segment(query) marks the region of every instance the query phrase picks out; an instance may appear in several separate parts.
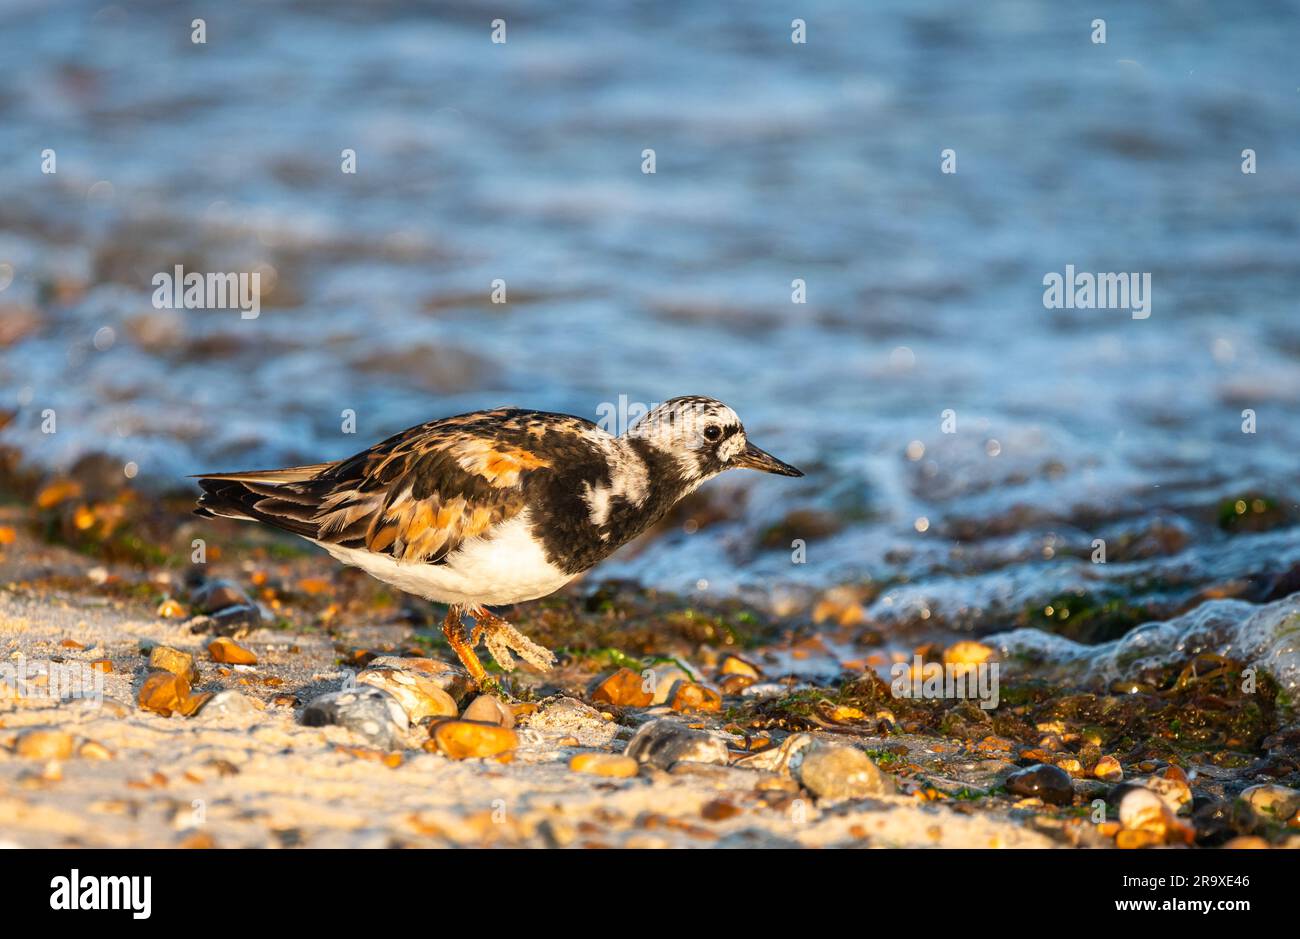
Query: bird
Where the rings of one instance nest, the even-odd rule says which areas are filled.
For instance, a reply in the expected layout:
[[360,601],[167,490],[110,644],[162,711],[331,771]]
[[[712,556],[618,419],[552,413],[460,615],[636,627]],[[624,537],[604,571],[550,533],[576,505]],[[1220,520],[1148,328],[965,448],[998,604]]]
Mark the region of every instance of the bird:
[[[442,628],[448,644],[478,687],[491,683],[475,650],[481,641],[501,670],[514,669],[513,652],[543,672],[554,665],[555,656],[487,608],[532,601],[555,592],[652,526],[680,500],[723,471],[741,467],[794,478],[805,474],[751,443],[735,410],[710,397],[682,396],[657,404],[617,437],[587,419],[566,414],[516,408],[482,410],[430,421],[407,429],[352,456],[337,461],[267,470],[199,474],[196,515],[258,521],[309,540],[337,559],[403,591],[449,607]],[[463,623],[467,614],[475,624],[468,634]]]

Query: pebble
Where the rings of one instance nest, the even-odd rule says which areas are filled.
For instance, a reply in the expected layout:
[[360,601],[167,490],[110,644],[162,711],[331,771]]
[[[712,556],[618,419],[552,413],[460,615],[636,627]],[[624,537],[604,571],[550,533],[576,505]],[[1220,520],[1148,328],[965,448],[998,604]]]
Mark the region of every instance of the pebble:
[[257,716],[261,713],[251,697],[230,688],[217,693],[205,702],[199,710],[206,717],[252,718]]
[[465,710],[463,718],[467,720],[497,725],[507,728],[513,728],[516,722],[513,710],[496,696],[487,694],[476,697]]
[[671,709],[681,712],[720,712],[722,708],[721,695],[715,690],[691,681],[680,681],[675,684],[671,699]]
[[463,702],[477,687],[464,669],[439,660],[426,657],[379,656],[368,663],[370,668],[391,668],[419,674],[431,680],[443,691],[450,695],[457,704]]
[[599,682],[592,692],[592,701],[619,706],[646,707],[651,705],[654,699],[654,691],[647,688],[649,683],[640,673],[625,667],[619,669]]
[[458,717],[458,707],[452,696],[442,689],[433,678],[419,672],[390,668],[377,668],[372,665],[355,676],[357,683],[380,689],[391,695],[402,706],[412,724],[429,717]]
[[846,705],[837,705],[830,712],[828,716],[829,720],[838,723],[847,723],[866,720],[867,715],[861,709]]
[[230,581],[222,579],[215,579],[206,582],[191,593],[191,603],[198,613],[211,614],[230,607],[253,604],[252,599],[237,585]]
[[724,695],[732,696],[742,694],[747,688],[757,683],[757,679],[742,675],[733,674],[722,676],[718,683],[719,688]]
[[141,708],[157,713],[165,717],[170,717],[173,712],[184,711],[190,699],[190,686],[186,676],[159,669],[149,671],[139,691],[138,702]]
[[806,733],[797,733],[788,737],[778,746],[744,757],[737,761],[737,765],[746,769],[767,771],[793,776],[803,758],[807,749],[815,742],[813,737]]
[[1146,827],[1156,821],[1163,820],[1167,809],[1165,802],[1157,793],[1143,786],[1136,784],[1124,787],[1118,795],[1118,813],[1121,824],[1126,828],[1134,829]]
[[574,772],[617,778],[629,778],[637,775],[639,766],[636,760],[628,756],[604,753],[583,753],[575,756],[569,761],[569,769]]
[[988,661],[993,655],[993,648],[975,641],[960,641],[944,650],[942,654],[942,659],[945,664],[964,665],[977,665]]
[[1070,776],[1066,771],[1055,766],[1039,763],[1012,773],[1006,778],[1005,785],[1007,791],[1017,795],[1040,798],[1043,802],[1058,805],[1068,805],[1072,803],[1074,792]]
[[1179,820],[1161,795],[1143,785],[1126,785],[1117,788],[1121,790],[1118,808],[1119,819],[1125,830],[1117,836],[1117,846],[1142,847],[1152,844],[1191,844],[1195,837],[1195,830]]
[[116,756],[112,751],[102,744],[93,740],[85,740],[78,749],[78,755],[84,759],[97,760],[110,760]]
[[711,821],[723,821],[734,817],[740,814],[742,810],[732,802],[720,799],[710,801],[701,807],[701,816],[705,819]]
[[191,632],[211,632],[221,636],[232,636],[239,635],[262,625],[262,612],[255,604],[250,603],[227,607],[211,614],[200,617],[190,621]]
[[653,695],[651,705],[662,705],[668,702],[675,686],[679,681],[692,681],[692,676],[680,667],[673,665],[660,665],[651,669],[653,676],[650,680],[650,685],[653,689]]
[[759,698],[780,697],[796,691],[804,690],[810,686],[803,684],[791,688],[789,685],[778,682],[757,682],[742,689],[741,694],[745,697]]
[[734,655],[729,654],[722,661],[720,665],[720,675],[737,675],[757,680],[761,677],[761,672],[756,666]]
[[389,749],[398,749],[402,733],[410,726],[406,713],[396,699],[385,691],[371,686],[361,686],[354,689],[324,694],[309,702],[302,712],[301,724],[312,727],[338,725],[356,732],[374,744]]
[[798,780],[819,799],[830,801],[861,798],[893,793],[895,789],[892,779],[884,774],[863,751],[854,747],[823,744],[819,742],[807,750],[798,767]]
[[223,636],[214,640],[208,645],[207,650],[214,661],[225,664],[246,665],[252,665],[257,664],[257,656],[251,651],[239,645],[229,638]]
[[32,729],[20,734],[16,744],[16,752],[18,756],[29,759],[46,760],[60,760],[70,758],[74,751],[74,738],[66,732],[54,730]]
[[1072,777],[1082,775],[1083,771],[1083,767],[1078,759],[1071,757],[1065,757],[1057,760],[1056,765],[1061,769],[1069,773]]
[[1290,820],[1300,808],[1300,792],[1277,784],[1262,784],[1251,786],[1241,792],[1240,797],[1250,808],[1253,814],[1264,819],[1282,822]]
[[153,648],[150,653],[148,663],[150,669],[160,670],[184,677],[189,684],[197,683],[200,677],[192,655],[188,653],[166,646],[159,646]]
[[604,719],[596,709],[574,698],[563,696],[553,696],[540,702],[538,710],[521,721],[529,728],[547,733],[552,733],[575,740],[574,745],[596,748],[607,747],[615,738],[619,729],[618,725]]
[[1135,784],[1139,785],[1157,794],[1169,809],[1176,814],[1191,803],[1193,796],[1184,776],[1179,772],[1171,776],[1150,776],[1134,780]]
[[185,618],[187,615],[185,608],[175,600],[168,598],[162,602],[156,611],[157,616],[164,619],[170,619]]
[[1109,686],[1109,692],[1116,694],[1152,694],[1157,690],[1151,685],[1140,681],[1119,679],[1112,682]]
[[1221,846],[1226,849],[1268,849],[1272,846],[1264,839],[1257,836],[1240,836],[1230,839]]
[[516,749],[518,745],[518,736],[514,730],[503,727],[459,720],[445,720],[433,727],[432,740],[438,751],[453,759],[482,758],[500,756]]
[[1093,768],[1093,777],[1108,782],[1120,782],[1124,776],[1121,764],[1115,757],[1107,755],[1102,757]]
[[1161,845],[1164,840],[1160,834],[1154,831],[1142,829],[1124,829],[1116,834],[1115,844],[1118,849],[1131,850]]
[[775,792],[797,794],[800,790],[799,784],[789,777],[772,774],[762,774],[752,787],[758,792]]
[[705,732],[692,730],[673,720],[659,719],[643,725],[627,744],[624,753],[641,763],[667,770],[676,762],[691,762],[726,765],[729,759],[728,749],[724,741]]

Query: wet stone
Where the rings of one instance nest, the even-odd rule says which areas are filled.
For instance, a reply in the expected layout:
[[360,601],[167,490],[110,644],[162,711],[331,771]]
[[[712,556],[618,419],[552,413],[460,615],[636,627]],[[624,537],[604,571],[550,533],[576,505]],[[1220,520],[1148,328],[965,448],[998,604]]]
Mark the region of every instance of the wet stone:
[[864,752],[854,747],[826,745],[819,743],[808,749],[798,767],[798,780],[818,798],[830,801],[862,798],[893,793],[895,788],[891,779],[883,773]]
[[490,694],[479,696],[472,701],[462,716],[466,720],[492,724],[507,728],[513,728],[515,724],[515,716],[513,710],[495,696]]
[[1007,777],[1005,785],[1008,792],[1025,797],[1037,797],[1046,803],[1058,805],[1068,805],[1072,803],[1074,791],[1070,775],[1058,767],[1040,763],[1014,772]]
[[1234,836],[1249,833],[1255,826],[1256,819],[1250,807],[1243,802],[1212,799],[1198,800],[1192,815],[1192,820],[1197,833],[1197,840],[1201,845],[1211,847],[1220,845]]
[[666,770],[679,762],[688,762],[725,765],[729,758],[728,749],[724,741],[707,733],[690,729],[675,721],[662,719],[649,722],[641,727],[629,742],[624,752],[638,762]]
[[1248,805],[1253,814],[1262,819],[1283,822],[1290,820],[1300,809],[1300,792],[1277,784],[1263,784],[1249,787],[1240,794],[1240,798]]
[[359,734],[376,746],[394,749],[399,747],[402,733],[410,726],[407,715],[396,699],[382,689],[360,685],[356,689],[327,693],[313,700],[303,710],[301,722],[304,726],[315,727],[330,725],[342,726]]
[[1114,756],[1103,756],[1095,765],[1092,772],[1097,779],[1108,782],[1117,782],[1123,779],[1123,771],[1120,763]]

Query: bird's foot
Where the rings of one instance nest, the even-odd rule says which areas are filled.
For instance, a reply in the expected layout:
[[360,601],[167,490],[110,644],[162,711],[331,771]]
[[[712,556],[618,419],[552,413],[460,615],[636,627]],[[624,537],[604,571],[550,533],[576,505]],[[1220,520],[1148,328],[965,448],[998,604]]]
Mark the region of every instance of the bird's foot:
[[473,649],[477,641],[477,625],[472,641],[467,635],[461,618],[462,610],[459,606],[451,605],[443,625],[444,634],[450,646],[466,669],[474,683],[481,687],[489,680],[486,672]]
[[481,638],[495,662],[505,671],[512,671],[515,665],[512,651],[539,670],[546,671],[555,665],[555,657],[553,653],[529,639],[514,626],[482,607],[476,607],[471,612],[476,624],[471,635],[470,644],[472,648]]

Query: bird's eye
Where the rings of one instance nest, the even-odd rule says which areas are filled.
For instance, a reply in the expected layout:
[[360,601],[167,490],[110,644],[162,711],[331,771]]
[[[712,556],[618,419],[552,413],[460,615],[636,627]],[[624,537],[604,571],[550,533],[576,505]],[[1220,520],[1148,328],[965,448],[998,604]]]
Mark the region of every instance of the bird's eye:
[[721,438],[722,432],[720,427],[716,425],[708,425],[703,431],[703,435],[706,440],[710,442],[716,442]]

